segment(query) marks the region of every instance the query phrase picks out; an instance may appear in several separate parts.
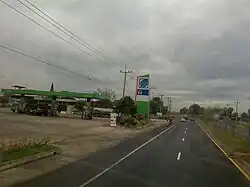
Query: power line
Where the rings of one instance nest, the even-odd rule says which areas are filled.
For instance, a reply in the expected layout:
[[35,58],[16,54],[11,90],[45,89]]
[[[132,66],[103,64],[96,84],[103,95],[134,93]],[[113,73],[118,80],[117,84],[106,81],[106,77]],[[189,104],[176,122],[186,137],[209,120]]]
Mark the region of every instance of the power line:
[[[50,19],[48,19],[41,15],[24,3],[20,0],[17,0],[18,2],[34,13],[44,20],[49,23],[53,26],[58,29],[65,34],[75,41],[87,48],[89,49],[96,54],[100,56],[104,59],[106,59],[105,58],[102,53],[98,51],[87,43],[78,39],[80,37],[78,37],[73,33],[67,29],[63,26],[48,15],[45,13],[40,9],[30,2],[26,0],[25,1],[31,5],[34,8],[40,12],[44,15],[49,18]],[[50,21],[51,20],[53,21]],[[55,23],[57,24],[54,24]]]
[[92,80],[91,79],[90,77],[79,73],[75,71],[70,70],[61,66],[56,65],[49,62],[41,58],[32,56],[21,51],[17,49],[12,48],[8,46],[1,44],[0,43],[0,47],[4,49],[18,54],[23,56],[27,58],[29,58],[43,64],[51,66],[55,68],[60,69],[66,72],[73,73],[75,75],[82,76],[80,77],[88,78],[88,80]]
[[[47,20],[47,19],[42,16],[36,12],[19,0],[18,1],[29,9],[31,10],[48,22],[63,32],[68,35],[79,43],[83,45],[87,48],[103,57],[104,59],[107,58],[103,53],[101,50],[95,48],[91,45],[85,41],[68,29],[59,22],[54,19],[48,14],[46,13],[40,8],[39,7],[28,0],[23,0],[26,2],[30,5],[35,9],[51,20],[51,21]],[[60,26],[59,29],[55,24]],[[54,24],[50,22],[52,21],[52,22],[56,23]],[[68,34],[69,32],[70,34],[70,35]],[[108,58],[110,58],[109,56]],[[68,32],[65,32],[66,31]]]
[[28,19],[42,28],[46,30],[55,36],[59,38],[70,45],[77,48],[77,49],[86,54],[90,56],[95,58],[97,60],[103,62],[107,64],[105,61],[101,61],[101,60],[95,57],[91,54],[85,51],[84,50],[73,43],[69,41],[68,41],[62,37],[51,30],[42,25],[41,24],[30,17],[23,13],[22,12],[11,5],[2,0],[0,0],[0,2],[1,2],[18,13]]

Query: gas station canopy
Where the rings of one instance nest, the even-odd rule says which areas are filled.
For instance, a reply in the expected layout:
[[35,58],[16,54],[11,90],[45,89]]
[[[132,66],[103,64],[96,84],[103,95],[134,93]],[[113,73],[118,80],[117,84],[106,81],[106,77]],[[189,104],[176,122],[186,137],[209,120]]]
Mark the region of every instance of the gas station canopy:
[[81,93],[65,91],[61,91],[57,92],[56,91],[50,92],[52,91],[35,90],[23,89],[24,90],[8,89],[2,89],[0,93],[1,93],[5,95],[36,95],[40,96],[59,97],[65,97],[82,98],[100,99],[107,99],[106,97],[102,96],[97,92],[89,93]]

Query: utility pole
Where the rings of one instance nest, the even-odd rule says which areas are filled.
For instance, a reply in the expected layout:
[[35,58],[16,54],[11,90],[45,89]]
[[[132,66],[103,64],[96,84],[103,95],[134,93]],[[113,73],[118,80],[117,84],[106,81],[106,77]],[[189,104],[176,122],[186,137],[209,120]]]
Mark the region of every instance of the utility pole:
[[[163,104],[163,99],[164,95],[162,94],[161,93],[160,98],[160,99]],[[162,108],[163,106],[161,104],[160,109],[160,113],[162,113]]]
[[168,101],[168,109],[169,113],[171,113],[172,105],[172,98],[171,97],[167,97]]
[[127,79],[127,75],[128,73],[132,73],[132,71],[131,70],[127,70],[127,64],[125,64],[125,68],[123,72],[123,70],[120,70],[120,73],[123,73],[124,75],[123,91],[122,99],[123,97],[124,99],[125,94],[126,84]]
[[236,124],[238,124],[238,111],[239,103],[240,103],[238,99],[235,103],[236,103],[236,115],[237,113],[236,118]]
[[172,107],[172,98],[170,96],[169,105],[169,113],[171,113]]
[[229,104],[227,104],[226,107],[226,116],[228,117],[229,116],[228,113]]

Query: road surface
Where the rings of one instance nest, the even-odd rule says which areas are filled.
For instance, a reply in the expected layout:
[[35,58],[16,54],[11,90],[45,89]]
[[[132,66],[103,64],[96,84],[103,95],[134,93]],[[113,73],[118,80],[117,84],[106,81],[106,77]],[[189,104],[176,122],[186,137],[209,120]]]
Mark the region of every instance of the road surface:
[[82,187],[86,186],[91,187],[126,187],[130,186],[141,187],[220,187],[224,186],[229,187],[246,187],[250,185],[247,180],[215,146],[210,140],[202,131],[195,122],[178,123],[171,129],[163,132],[164,127],[123,142],[117,146],[94,154],[87,158],[44,175],[16,186],[21,187],[43,187],[41,186],[53,187],[57,186],[64,187]]

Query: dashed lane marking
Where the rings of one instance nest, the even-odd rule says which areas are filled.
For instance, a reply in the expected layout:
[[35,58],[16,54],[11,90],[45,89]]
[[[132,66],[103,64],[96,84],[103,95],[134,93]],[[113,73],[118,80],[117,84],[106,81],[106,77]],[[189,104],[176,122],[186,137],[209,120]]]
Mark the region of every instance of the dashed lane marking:
[[177,156],[177,160],[179,161],[181,157],[181,152],[179,152]]

